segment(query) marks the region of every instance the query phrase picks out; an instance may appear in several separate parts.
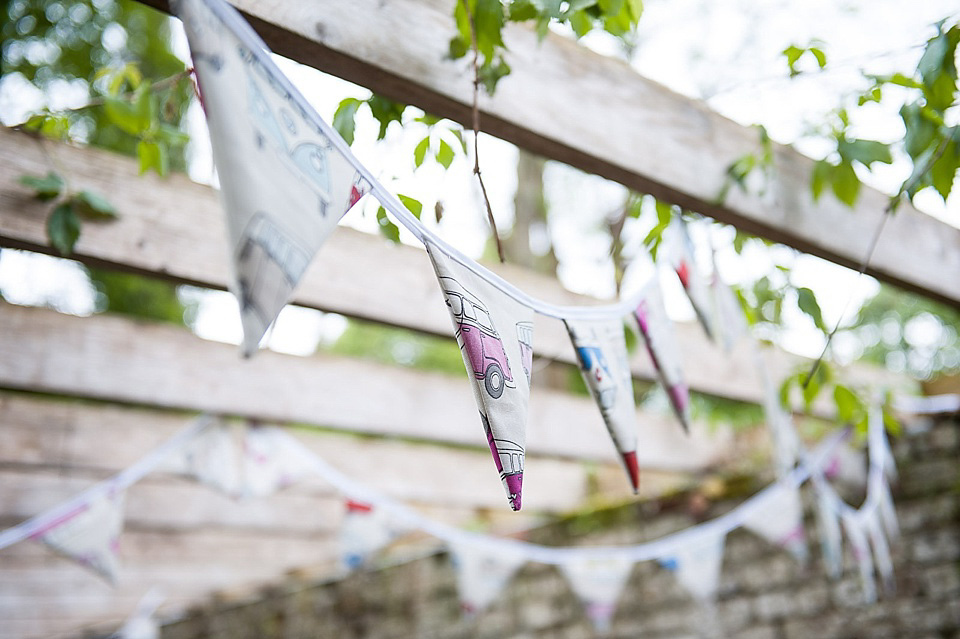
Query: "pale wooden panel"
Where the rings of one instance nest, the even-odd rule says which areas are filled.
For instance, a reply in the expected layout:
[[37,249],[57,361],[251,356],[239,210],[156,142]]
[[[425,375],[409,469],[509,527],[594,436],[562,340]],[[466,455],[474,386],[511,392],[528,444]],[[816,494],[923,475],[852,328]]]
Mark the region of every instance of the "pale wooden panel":
[[[706,105],[673,92],[637,74],[624,62],[602,56],[552,33],[541,42],[527,27],[512,24],[506,31],[507,59],[514,72],[499,85],[496,96],[481,99],[484,130],[532,151],[606,177],[757,234],[844,265],[859,265],[886,202],[882,194],[866,188],[853,212],[828,194],[815,204],[809,195],[812,161],[788,147],[775,145],[776,171],[765,195],[732,192],[724,204],[717,203],[728,165],[746,153],[759,151],[757,132],[714,113]],[[454,32],[451,0],[379,0],[292,2],[269,0],[233,0],[250,17],[273,50],[402,102],[418,105],[432,113],[469,124],[472,89],[468,59],[448,60],[448,43]],[[890,222],[869,271],[879,278],[955,305],[960,304],[960,278],[944,276],[960,272],[960,232],[905,205]],[[148,4],[165,8],[168,0],[147,0]]]
[[[178,175],[162,180],[151,175],[138,178],[136,162],[110,153],[46,143],[75,185],[107,193],[122,215],[118,221],[107,224],[86,224],[74,255],[78,260],[162,275],[215,288],[227,287],[227,251],[217,194]],[[313,262],[295,296],[297,304],[450,337],[450,322],[431,267],[422,249],[392,245],[380,238],[340,227]],[[21,173],[46,173],[48,160],[35,140],[0,129],[0,243],[48,252],[44,227],[47,205],[33,200],[16,179]],[[680,324],[677,329],[683,363],[690,387],[709,394],[756,403],[763,401],[762,385],[748,344],[743,343],[730,355],[707,340],[698,325]],[[517,267],[493,267],[511,282],[540,297],[562,304],[594,304],[598,301],[568,293],[555,280]],[[561,322],[538,316],[534,333],[536,355],[574,363],[575,357]],[[778,380],[807,362],[801,358],[771,349],[767,359],[772,378]],[[887,386],[900,385],[903,380],[874,368],[853,366],[848,375],[860,381],[875,379]],[[644,349],[638,349],[630,363],[636,377],[653,380],[654,370]]]
[[[333,356],[298,357],[265,352],[250,360],[240,360],[234,347],[200,339],[181,328],[106,316],[76,318],[51,311],[0,305],[0,387],[67,394],[101,399],[285,421],[299,421],[370,434],[395,435],[486,447],[468,382],[461,378]],[[612,459],[612,448],[595,405],[588,397],[574,397],[550,389],[533,389],[528,426],[528,449],[531,453],[588,459]],[[729,431],[695,426],[693,436],[686,438],[671,416],[638,413],[640,448],[638,456],[643,466],[671,470],[702,468],[723,459],[729,448]]]

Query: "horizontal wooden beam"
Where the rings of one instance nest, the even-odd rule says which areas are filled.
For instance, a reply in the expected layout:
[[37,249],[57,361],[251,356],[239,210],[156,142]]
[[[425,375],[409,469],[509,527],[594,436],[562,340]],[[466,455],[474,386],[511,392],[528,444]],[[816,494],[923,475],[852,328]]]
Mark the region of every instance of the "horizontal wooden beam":
[[[812,161],[788,147],[775,144],[773,177],[764,194],[732,191],[723,203],[718,201],[729,165],[745,154],[759,152],[759,134],[713,112],[704,104],[680,95],[637,74],[627,63],[591,52],[570,40],[551,33],[541,42],[531,29],[511,24],[505,35],[512,74],[500,83],[495,96],[481,99],[482,129],[529,150],[620,182],[626,186],[735,225],[739,228],[849,267],[858,268],[886,205],[886,196],[866,188],[853,211],[828,194],[815,203],[809,193]],[[367,87],[375,92],[469,126],[473,89],[467,59],[449,60],[448,44],[455,31],[452,15],[453,0],[376,0],[292,2],[233,0],[275,52]],[[875,277],[955,306],[960,305],[960,278],[947,275],[960,273],[960,231],[904,205],[888,223],[867,273]],[[166,9],[166,0],[147,0],[148,4]]]
[[[46,174],[51,155],[77,188],[88,188],[108,195],[121,214],[116,222],[85,224],[73,257],[84,263],[134,271],[224,290],[228,284],[227,249],[221,210],[214,191],[175,174],[164,180],[151,175],[139,177],[136,162],[112,153],[45,142],[46,150],[28,136],[0,129],[0,244],[52,254],[46,238],[45,221],[50,206],[32,199],[28,190],[16,181],[21,174]],[[377,237],[340,227],[323,247],[294,295],[297,304],[451,338],[450,322],[428,259],[421,248],[391,244]],[[728,354],[705,338],[701,328],[692,324],[677,324],[677,335],[687,380],[693,389],[717,396],[756,403],[763,401],[763,383],[748,343]],[[597,300],[572,294],[561,287],[555,279],[517,267],[499,266],[492,268],[524,290],[560,304],[596,304]],[[575,356],[562,322],[538,316],[533,336],[536,355],[574,364]],[[804,359],[770,348],[765,357],[773,380],[782,379],[794,370],[810,365]],[[879,382],[888,387],[899,387],[905,380],[875,368],[852,366],[848,376],[860,382]],[[656,375],[644,349],[638,349],[630,363],[636,377],[649,380]]]
[[[241,360],[233,346],[202,340],[182,328],[101,315],[84,318],[0,303],[0,388],[46,392],[170,408],[212,412],[268,420],[317,424],[349,431],[486,447],[468,381],[460,377],[412,370],[343,357],[323,356],[301,357],[265,352],[250,360]],[[535,387],[531,397],[527,444],[530,453],[581,459],[611,459],[613,452],[597,408],[590,399]],[[729,433],[695,425],[695,436],[685,437],[671,416],[637,413],[641,445],[637,455],[642,466],[669,470],[698,469],[722,460],[730,451]],[[535,470],[526,474],[531,485],[537,482]]]

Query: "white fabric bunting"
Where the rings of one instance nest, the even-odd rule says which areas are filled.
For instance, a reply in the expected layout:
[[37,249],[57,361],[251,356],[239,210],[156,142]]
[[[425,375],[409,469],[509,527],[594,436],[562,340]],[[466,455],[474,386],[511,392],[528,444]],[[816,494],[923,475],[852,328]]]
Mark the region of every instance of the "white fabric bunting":
[[725,534],[705,533],[684,544],[682,548],[670,555],[660,559],[660,564],[674,573],[679,583],[699,602],[709,602],[714,599],[719,585],[725,542]]
[[347,160],[337,151],[326,133],[277,78],[275,68],[264,66],[245,42],[238,38],[202,0],[179,0],[176,11],[184,23],[207,120],[220,184],[233,262],[233,290],[239,300],[244,336],[242,350],[247,357],[256,350],[262,337],[290,297],[311,260],[346,211],[369,187]]
[[860,573],[865,603],[872,604],[877,600],[876,586],[874,576],[874,565],[867,533],[861,512],[855,511],[850,513],[843,513],[841,517],[844,529],[850,542],[852,554]]
[[714,312],[714,325],[719,337],[721,345],[728,354],[747,333],[748,328],[742,307],[733,290],[719,276],[715,265],[713,275],[710,283]]
[[174,454],[170,455],[160,466],[160,470],[188,476],[231,497],[240,497],[244,491],[244,484],[240,459],[233,431],[229,425],[218,421],[193,438]]
[[842,572],[842,534],[838,515],[834,509],[829,498],[829,494],[820,486],[816,484],[817,514],[817,519],[821,550],[824,564],[827,574],[833,579],[839,578]]
[[878,509],[874,509],[870,516],[866,519],[865,526],[872,550],[877,572],[881,580],[885,595],[889,596],[893,594],[895,589],[894,570],[888,542],[883,530]]
[[623,323],[619,320],[605,321],[567,320],[565,324],[574,347],[582,376],[599,408],[608,431],[619,454],[634,492],[638,490],[639,481],[637,455],[636,413],[631,374],[628,361]]
[[805,563],[808,555],[805,533],[803,525],[803,507],[798,487],[778,484],[771,491],[762,504],[752,510],[743,523],[745,527],[772,543],[790,552],[798,562]]
[[470,542],[451,543],[450,550],[456,578],[461,607],[464,613],[472,616],[485,610],[504,590],[515,573],[525,562],[524,555],[501,548],[490,548]]
[[118,558],[119,538],[123,525],[125,492],[119,491],[114,493],[102,494],[87,502],[80,504],[74,509],[35,532],[31,537],[39,540],[58,553],[96,572],[111,583],[115,583],[119,562]]
[[669,227],[670,241],[667,252],[670,263],[677,274],[685,291],[704,330],[711,339],[715,339],[716,333],[713,321],[711,294],[707,281],[698,268],[693,245],[686,224],[680,216],[675,216]]
[[882,489],[880,493],[878,506],[879,516],[883,524],[884,530],[889,540],[894,542],[899,539],[900,533],[898,520],[890,487],[888,482],[884,481],[882,485]]
[[638,326],[659,379],[685,432],[689,433],[690,423],[690,407],[689,390],[684,377],[677,340],[673,325],[666,312],[658,277],[655,273],[643,290],[641,299],[633,314]]
[[583,558],[558,565],[585,608],[585,612],[598,632],[602,634],[609,632],[618,601],[634,565],[632,561],[621,558],[612,557],[605,559]]
[[281,429],[272,427],[250,426],[245,433],[243,452],[244,497],[262,497],[270,495],[292,484],[312,472],[314,467],[313,458]]
[[340,554],[342,567],[348,570],[354,570],[366,564],[371,556],[391,542],[394,537],[394,531],[385,512],[367,503],[347,499],[345,506],[346,512],[340,530]]
[[459,263],[428,243],[427,247],[454,326],[454,330],[475,397],[489,446],[512,508],[516,511],[521,509],[530,369],[532,362],[533,311],[498,290]]

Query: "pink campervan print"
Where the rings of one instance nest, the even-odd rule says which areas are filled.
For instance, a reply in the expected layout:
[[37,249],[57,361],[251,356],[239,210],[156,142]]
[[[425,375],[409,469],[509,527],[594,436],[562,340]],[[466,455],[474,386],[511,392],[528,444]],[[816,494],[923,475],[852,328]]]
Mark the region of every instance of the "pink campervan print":
[[455,319],[458,344],[466,353],[475,379],[483,381],[484,388],[489,396],[495,399],[501,397],[505,387],[515,388],[514,381],[500,337],[493,325],[491,317],[484,305],[466,291],[455,279],[448,277],[439,277],[447,303]]

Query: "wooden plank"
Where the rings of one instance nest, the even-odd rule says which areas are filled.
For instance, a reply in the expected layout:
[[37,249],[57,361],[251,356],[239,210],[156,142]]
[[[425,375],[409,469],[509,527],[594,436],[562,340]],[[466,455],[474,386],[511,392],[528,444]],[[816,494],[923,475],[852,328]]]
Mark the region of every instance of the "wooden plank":
[[[117,222],[85,225],[74,257],[82,262],[168,276],[178,281],[222,289],[227,287],[227,249],[216,192],[176,175],[164,180],[149,175],[138,178],[137,163],[114,154],[48,143],[48,149],[76,186],[107,193],[122,215]],[[450,322],[428,260],[421,248],[392,245],[379,238],[340,227],[319,253],[296,293],[296,304],[450,337]],[[37,142],[25,136],[0,129],[0,244],[49,253],[44,226],[48,206],[33,200],[16,179],[23,173],[44,174],[50,162]],[[750,350],[743,344],[729,355],[707,340],[698,325],[679,324],[677,328],[682,360],[690,387],[705,393],[755,403],[762,403],[763,387]],[[558,304],[592,304],[598,301],[566,292],[554,279],[510,266],[493,268],[519,287]],[[537,316],[534,334],[536,355],[574,364],[575,356],[561,322]],[[767,354],[768,368],[775,381],[808,364],[804,359],[774,350]],[[853,366],[848,374],[859,381],[880,381],[886,387],[900,386],[904,380],[874,368]],[[652,380],[656,375],[644,349],[638,349],[630,363],[635,376]]]
[[[809,190],[812,161],[787,146],[773,145],[776,169],[764,195],[731,192],[724,204],[717,201],[729,165],[744,154],[759,151],[757,132],[712,112],[704,104],[677,94],[637,74],[627,63],[597,54],[551,32],[541,43],[531,29],[510,24],[504,36],[513,73],[501,83],[494,98],[481,99],[483,130],[540,154],[617,181],[629,187],[735,225],[744,230],[853,268],[859,266],[887,201],[884,195],[866,187],[853,212],[829,195],[814,203]],[[233,0],[276,52],[372,89],[378,93],[464,123],[469,123],[472,88],[467,60],[448,60],[448,43],[454,32],[451,0],[377,0],[294,2],[267,0]],[[878,278],[953,305],[960,305],[960,278],[944,275],[960,273],[960,231],[904,205],[889,222],[868,272]],[[167,0],[146,0],[150,5],[166,8]]]
[[[304,422],[369,434],[391,435],[486,447],[468,382],[461,378],[333,356],[296,357],[266,351],[251,360],[240,360],[234,347],[197,338],[185,329],[106,316],[79,318],[44,310],[18,307],[0,304],[0,387],[71,395],[288,422]],[[535,388],[531,396],[527,448],[533,454],[586,459],[612,459],[612,447],[595,405],[589,398],[571,396],[552,390]],[[638,413],[639,461],[645,467],[669,470],[697,469],[720,461],[730,452],[731,436],[725,429],[694,428],[694,435],[686,438],[671,416]]]

